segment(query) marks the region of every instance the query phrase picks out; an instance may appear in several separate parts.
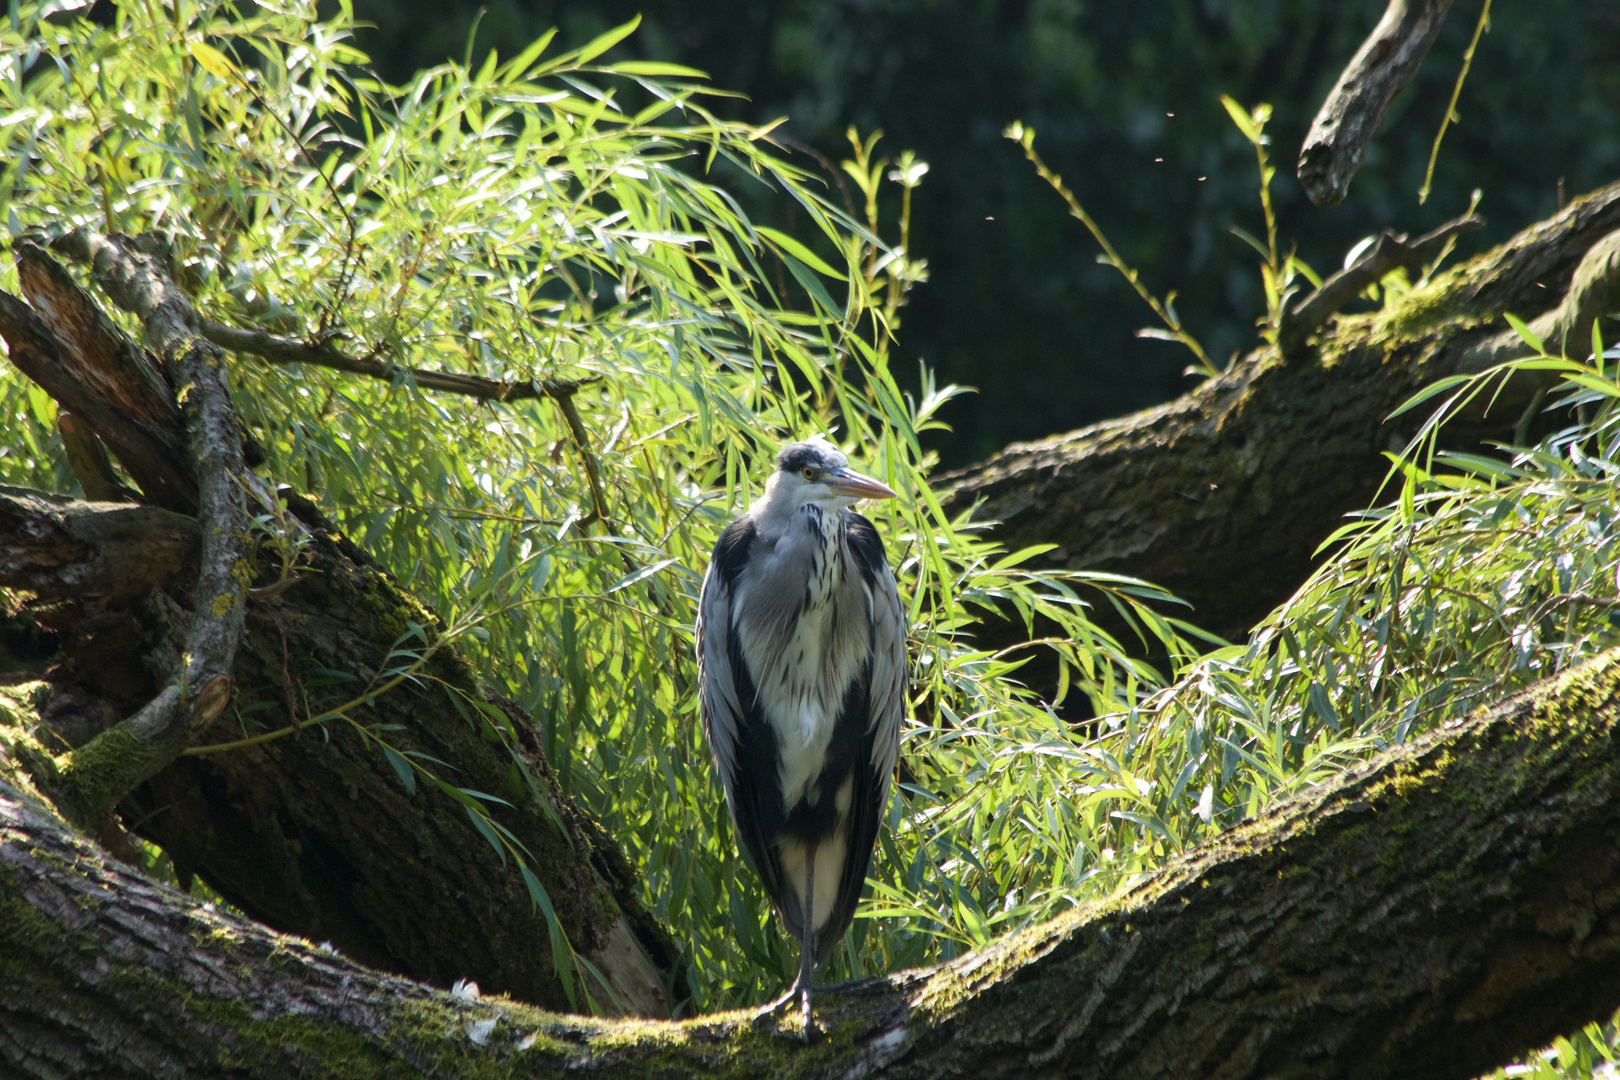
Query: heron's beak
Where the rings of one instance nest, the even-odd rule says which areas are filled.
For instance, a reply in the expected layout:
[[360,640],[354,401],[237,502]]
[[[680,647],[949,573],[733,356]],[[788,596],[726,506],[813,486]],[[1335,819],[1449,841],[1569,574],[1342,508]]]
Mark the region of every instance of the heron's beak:
[[844,468],[828,474],[826,481],[833,491],[839,496],[862,499],[885,499],[897,497],[897,493],[882,482],[848,468]]

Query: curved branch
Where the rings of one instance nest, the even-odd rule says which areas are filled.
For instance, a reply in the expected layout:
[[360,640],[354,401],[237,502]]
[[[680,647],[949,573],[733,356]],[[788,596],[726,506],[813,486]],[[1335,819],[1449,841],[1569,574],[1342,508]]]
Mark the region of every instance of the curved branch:
[[278,936],[109,863],[0,778],[0,963],[9,992],[0,998],[0,1059],[22,1076],[41,1076],[65,1059],[82,1072],[145,1076],[176,1067],[212,1072],[224,1054],[239,1077],[417,1074],[432,1076],[649,1075],[1247,1077],[1282,1075],[1471,1078],[1620,1005],[1620,851],[1612,841],[1620,825],[1620,652],[1609,655],[1393,751],[1173,862],[1129,893],[1019,933],[938,969],[902,972],[822,992],[816,1008],[829,1037],[807,1046],[729,1014],[676,1024],[623,1024],[559,1016],[505,999],[480,1000],[377,974],[308,942]]
[[459,394],[497,403],[551,397],[560,408],[584,465],[593,500],[592,520],[605,519],[607,506],[597,462],[573,397],[581,387],[601,381],[600,374],[575,379],[509,382],[458,373],[406,367],[385,363],[370,356],[353,356],[337,348],[330,338],[310,342],[227,326],[201,317],[185,294],[170,279],[160,257],[137,248],[154,246],[147,239],[107,238],[81,228],[56,239],[52,246],[73,258],[93,265],[98,281],[117,304],[145,320],[154,317],[197,328],[196,332],[224,349],[256,356],[276,364],[310,364],[390,382],[404,376],[422,388]]
[[[190,305],[152,260],[128,249],[119,237],[90,239],[98,279],[117,303],[139,316],[177,383],[195,489],[201,545],[194,614],[177,670],[154,698],[128,718],[56,760],[40,780],[64,812],[87,829],[98,830],[121,798],[169,764],[188,743],[193,727],[211,722],[229,701],[231,667],[242,628],[248,572],[245,554],[247,523],[242,439],[224,380],[219,349],[195,336]],[[20,273],[31,295],[43,299],[63,347],[78,357],[79,368],[102,376],[85,390],[97,397],[111,397],[127,411],[159,424],[174,406],[157,395],[162,374],[136,362],[139,353],[118,346],[106,320],[83,291],[39,284],[71,279],[43,250],[28,243],[20,246]],[[65,297],[81,310],[74,317],[57,308],[53,302]]]
[[460,394],[487,401],[504,402],[545,397],[566,400],[581,386],[599,381],[602,376],[591,376],[576,380],[543,380],[535,382],[498,381],[466,374],[396,366],[367,357],[350,355],[337,348],[328,340],[313,343],[254,330],[246,330],[207,320],[200,320],[201,334],[216,344],[234,352],[254,355],[276,364],[305,364],[320,366],[391,382],[403,375],[424,389]]

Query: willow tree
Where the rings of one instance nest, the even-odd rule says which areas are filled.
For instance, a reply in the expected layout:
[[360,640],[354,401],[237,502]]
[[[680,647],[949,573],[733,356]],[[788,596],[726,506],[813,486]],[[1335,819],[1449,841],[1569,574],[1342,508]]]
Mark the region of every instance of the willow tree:
[[[185,4],[121,9],[110,28],[23,6],[5,28],[5,202],[12,241],[0,319],[9,359],[0,515],[5,697],[0,736],[0,1051],[16,1070],[376,1074],[646,1070],[1263,1072],[1327,1056],[1348,1071],[1484,1068],[1620,1005],[1608,971],[1613,867],[1590,841],[1612,829],[1613,602],[1611,371],[1551,357],[1537,361],[1583,399],[1585,423],[1517,464],[1468,462],[1464,480],[1410,457],[1396,508],[1374,516],[1250,645],[1208,654],[1164,591],[1109,573],[1026,569],[1039,550],[1008,551],[936,501],[919,437],[953,389],[900,390],[887,346],[920,265],[880,237],[876,189],[923,176],[855,139],[846,172],[869,197],[863,214],[776,154],[767,132],[716,120],[698,74],[672,65],[596,62],[632,25],[558,56],[547,39],[474,70],[451,63],[394,88],[367,76],[340,14]],[[912,690],[901,780],[862,914],[833,961],[839,974],[873,977],[827,999],[829,1041],[804,1049],[730,1016],[664,1029],[558,1013],[707,1014],[772,995],[794,963],[737,856],[696,724],[689,624],[707,550],[780,441],[820,429],[902,494],[879,517],[909,610]],[[1037,648],[1054,659],[1059,696],[1083,696],[1098,723],[1079,734],[1015,679]],[[753,223],[744,206],[761,192],[793,200],[815,233],[806,241]],[[1007,612],[1055,633],[994,652],[975,643],[976,619]],[[1179,667],[1172,682],[1090,620],[1097,603]],[[1468,721],[1469,706],[1542,686]],[[1403,967],[1426,946],[1451,962]]]
[[[965,796],[1002,745],[1068,743],[1063,727],[962,634],[975,598],[1004,597],[1065,627],[1056,650],[1100,708],[1131,699],[1158,676],[1092,627],[1074,596],[1085,575],[1030,575],[944,515],[928,493],[919,436],[951,389],[907,397],[887,367],[889,332],[919,268],[772,151],[767,132],[715,120],[697,73],[667,64],[592,64],[633,26],[561,55],[544,39],[473,72],[451,64],[393,88],[366,77],[339,18],[185,4],[172,10],[121,8],[112,28],[32,11],[9,29],[6,197],[15,261],[2,321],[11,361],[6,410],[20,419],[4,460],[8,481],[138,505],[155,554],[113,554],[116,587],[87,594],[43,556],[12,576],[14,625],[45,723],[20,758],[69,817],[134,859],[142,853],[256,917],[382,967],[445,984],[461,978],[553,1006],[656,1013],[743,1003],[770,992],[793,961],[756,886],[741,873],[692,709],[691,605],[712,542],[781,440],[825,429],[909,495],[884,524],[907,585],[919,703],[916,806],[896,805],[882,895],[939,917],[852,937],[837,963],[850,975],[925,961],[992,933],[1010,890],[1047,909],[1061,874],[1016,852],[963,878],[935,872],[975,848],[997,805]],[[793,200],[819,231],[810,244],[750,221],[740,200],[762,190]],[[10,521],[71,545],[93,516],[24,497]],[[1146,607],[1164,594],[1106,577],[1097,583],[1180,652],[1178,629]],[[863,185],[916,184],[920,168],[891,181],[865,141],[851,165]],[[933,718],[985,728],[993,743],[967,749],[942,735]],[[1084,828],[1075,814],[1029,842],[1071,851]]]

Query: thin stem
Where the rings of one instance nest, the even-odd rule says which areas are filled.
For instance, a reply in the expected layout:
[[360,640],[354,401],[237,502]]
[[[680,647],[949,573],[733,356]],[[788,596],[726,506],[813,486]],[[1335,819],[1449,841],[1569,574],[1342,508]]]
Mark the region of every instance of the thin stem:
[[1461,122],[1455,111],[1460,93],[1468,74],[1475,51],[1483,33],[1489,28],[1489,14],[1492,0],[1485,0],[1470,43],[1464,55],[1461,69],[1432,147],[1424,182],[1418,194],[1420,206],[1425,203],[1430,191],[1439,150],[1448,125],[1453,122]]
[[1059,176],[1048,167],[1033,148],[1033,130],[1015,123],[1005,134],[1018,141],[1029,161],[1034,165],[1039,176],[1049,184],[1067,204],[1071,214],[1082,222],[1104,251],[1103,261],[1120,272],[1165,325],[1173,338],[1193,352],[1198,361],[1196,368],[1201,373],[1212,376],[1220,373],[1195,338],[1181,327],[1180,323],[1140,281],[1137,272],[1126,264],[1100,229]]
[[[1262,206],[1267,235],[1268,249],[1268,264],[1272,271],[1274,282],[1280,280],[1280,272],[1277,248],[1277,230],[1270,190],[1270,180],[1265,143],[1262,139],[1256,139],[1253,144],[1256,152],[1260,179],[1259,194]],[[1274,306],[1280,308],[1280,297]]]
[[337,707],[288,726],[247,738],[226,743],[188,747],[180,752],[180,756],[203,756],[262,744],[294,734],[308,727],[334,719],[347,719],[348,711],[368,703],[372,699],[387,692],[423,668],[441,646],[450,639],[447,633],[431,646],[409,667],[378,687],[373,680],[362,694]]

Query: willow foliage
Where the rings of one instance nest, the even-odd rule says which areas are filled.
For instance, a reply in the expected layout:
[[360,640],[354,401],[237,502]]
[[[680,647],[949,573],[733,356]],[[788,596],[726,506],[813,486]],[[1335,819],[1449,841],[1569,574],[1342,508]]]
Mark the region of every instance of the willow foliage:
[[[1391,455],[1390,502],[1357,514],[1322,545],[1333,552],[1291,598],[1258,626],[1247,645],[1218,648],[1192,665],[1169,687],[1112,720],[1129,730],[1127,760],[1151,764],[1152,812],[1180,847],[1245,818],[1278,797],[1335,774],[1347,763],[1494,701],[1620,643],[1620,364],[1595,341],[1592,363],[1551,355],[1526,331],[1528,357],[1476,376],[1444,380],[1415,397],[1402,411],[1441,400],[1404,453]],[[1486,406],[1512,377],[1541,377],[1554,385],[1547,409],[1573,422],[1540,442],[1500,457],[1441,450],[1443,426],[1465,409]]]
[[[1316,574],[1250,640],[1197,657],[1164,592],[1126,578],[1026,570],[1034,551],[1006,552],[942,511],[925,483],[931,462],[918,440],[953,393],[923,372],[909,395],[889,367],[889,338],[921,263],[879,238],[878,185],[918,186],[926,167],[906,157],[892,174],[862,138],[846,168],[868,200],[861,215],[775,151],[766,131],[716,119],[698,73],[666,64],[596,62],[632,25],[559,56],[544,38],[510,59],[434,68],[395,88],[370,77],[348,40],[349,12],[321,22],[306,5],[122,4],[110,29],[81,22],[60,2],[0,21],[0,197],[12,238],[86,228],[158,234],[203,315],[397,364],[393,383],[236,355],[229,364],[237,406],[267,451],[266,476],[302,489],[444,617],[493,686],[532,713],[558,774],[643,868],[647,898],[685,944],[695,1009],[740,1005],[775,994],[796,964],[753,875],[742,867],[697,721],[691,629],[699,585],[715,536],[755,493],[779,442],[823,430],[902,496],[873,509],[909,611],[912,691],[901,776],[865,904],[834,964],[845,975],[928,962],[1141,879],[1177,851],[1366,755],[1614,643],[1619,380],[1601,361],[1534,360],[1561,380],[1579,423],[1511,460],[1438,453],[1431,435],[1486,382],[1441,387],[1450,397],[1392,473],[1399,495],[1348,524]],[[47,400],[10,369],[0,372],[0,480],[71,490]],[[1056,650],[1064,684],[1101,718],[1083,729],[1061,721],[1015,681],[1032,648]],[[459,372],[541,389],[536,398],[488,403],[417,388],[408,368]],[[1170,683],[1087,619],[1092,602],[1109,602],[1179,667]],[[974,645],[975,622],[994,606],[1055,628],[1050,638],[998,653]],[[753,223],[742,191],[795,201],[810,242]],[[242,734],[263,730],[252,702],[235,703]]]
[[[1620,643],[1620,350],[1606,350],[1595,333],[1589,363],[1553,355],[1511,315],[1531,356],[1475,376],[1446,379],[1419,394],[1400,411],[1440,402],[1403,453],[1392,455],[1388,502],[1353,517],[1322,547],[1335,549],[1305,584],[1255,630],[1248,644],[1213,651],[1119,720],[1126,760],[1138,764],[1151,795],[1146,810],[1178,847],[1190,845],[1361,758],[1486,705]],[[1510,448],[1503,457],[1443,451],[1441,437],[1448,419],[1487,407],[1514,377],[1550,382],[1547,410],[1570,424],[1534,445]],[[1538,1055],[1494,1075],[1583,1078],[1611,1074],[1620,1059],[1619,1017],[1574,1033]]]
[[[1080,592],[1114,602],[1174,655],[1190,655],[1159,591],[1123,578],[1034,572],[941,511],[924,482],[930,462],[917,440],[954,387],[904,393],[887,363],[890,329],[921,264],[878,239],[875,194],[859,218],[773,149],[766,132],[713,117],[698,73],[667,64],[595,62],[633,23],[573,52],[550,55],[548,38],[475,69],[448,63],[395,88],[370,77],[348,39],[348,12],[323,22],[303,5],[120,4],[113,28],[27,5],[0,32],[0,131],[6,141],[0,191],[11,236],[53,236],[77,228],[157,234],[204,317],[299,338],[398,366],[392,384],[316,367],[230,359],[236,405],[267,451],[266,476],[315,493],[326,511],[443,616],[494,686],[531,711],[565,787],[591,808],[643,869],[648,899],[682,939],[700,1009],[773,995],[795,964],[753,876],[741,867],[697,720],[691,628],[699,584],[716,534],[746,503],[780,441],[825,430],[903,496],[876,511],[910,613],[913,692],[902,797],[893,804],[872,905],[835,962],[850,973],[929,961],[1081,893],[1120,841],[1099,806],[1072,801],[1071,732],[1012,679],[1028,649],[996,654],[974,647],[972,625],[993,604],[1052,620],[1065,678],[1101,712],[1134,702],[1161,679],[1088,621]],[[0,391],[17,423],[0,456],[4,480],[71,488],[49,427],[52,406],[8,370]],[[408,368],[465,373],[542,389],[538,398],[487,403],[419,389]],[[815,233],[810,243],[752,223],[737,193],[751,187],[794,202]],[[906,158],[890,177],[867,139],[846,168],[864,189],[888,182],[915,188],[926,168]],[[396,768],[446,782],[453,766],[394,758]],[[264,730],[253,702],[237,702],[235,721],[244,737]]]

